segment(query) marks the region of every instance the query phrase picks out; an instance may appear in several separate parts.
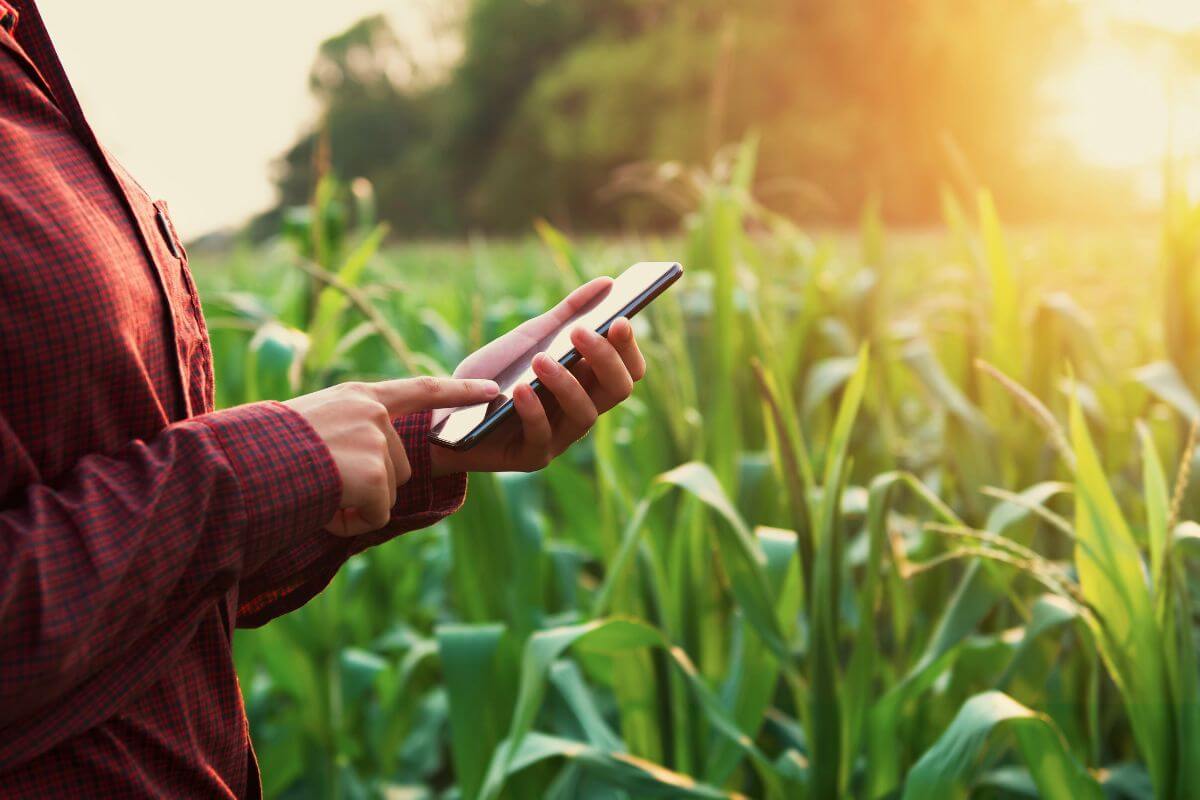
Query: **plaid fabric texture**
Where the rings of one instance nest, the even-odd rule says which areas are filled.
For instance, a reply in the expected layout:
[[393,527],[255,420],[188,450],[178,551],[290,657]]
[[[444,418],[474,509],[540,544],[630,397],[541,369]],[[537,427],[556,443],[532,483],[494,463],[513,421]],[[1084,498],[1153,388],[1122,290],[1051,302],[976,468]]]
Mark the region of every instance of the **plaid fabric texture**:
[[255,797],[261,788],[231,654],[233,627],[260,624],[301,605],[322,589],[349,555],[450,514],[464,500],[466,477],[430,478],[427,412],[395,421],[414,467],[387,528],[369,536],[342,540],[320,530],[336,511],[342,486],[331,456],[304,419],[279,403],[261,403],[214,413],[211,355],[199,300],[165,203],[154,202],[100,146],[84,118],[32,0],[0,0],[0,11],[17,22],[10,32],[0,25],[0,797]]

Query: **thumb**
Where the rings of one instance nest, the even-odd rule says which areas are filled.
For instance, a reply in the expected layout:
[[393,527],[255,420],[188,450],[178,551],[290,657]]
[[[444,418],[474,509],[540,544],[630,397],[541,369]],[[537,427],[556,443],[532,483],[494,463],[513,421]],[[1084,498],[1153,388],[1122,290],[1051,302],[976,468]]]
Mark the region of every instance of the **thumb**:
[[499,394],[499,388],[495,381],[489,380],[424,376],[416,378],[382,381],[369,385],[372,394],[394,417],[426,409],[451,408],[489,402]]

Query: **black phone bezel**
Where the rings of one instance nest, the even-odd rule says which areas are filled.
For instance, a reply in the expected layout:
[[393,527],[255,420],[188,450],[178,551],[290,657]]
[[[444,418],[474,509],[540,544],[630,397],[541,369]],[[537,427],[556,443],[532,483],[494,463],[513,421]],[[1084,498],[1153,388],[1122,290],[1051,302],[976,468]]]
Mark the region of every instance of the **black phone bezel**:
[[[611,324],[621,317],[632,318],[683,275],[682,265],[675,261],[665,273],[623,308],[595,329],[601,336],[606,336]],[[463,451],[471,448],[513,414],[515,408],[510,398],[506,403],[469,433],[457,442],[451,442],[441,439],[431,429],[426,438],[435,445],[455,451]],[[557,362],[568,369],[580,359],[578,351],[573,348]],[[540,380],[535,378],[529,385],[536,391],[541,391],[542,387]]]

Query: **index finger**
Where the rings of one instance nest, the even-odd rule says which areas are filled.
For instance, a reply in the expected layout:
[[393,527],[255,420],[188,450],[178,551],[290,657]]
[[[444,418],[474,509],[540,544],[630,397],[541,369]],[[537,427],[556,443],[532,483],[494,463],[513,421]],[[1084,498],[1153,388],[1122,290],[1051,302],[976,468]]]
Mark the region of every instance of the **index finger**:
[[378,402],[385,406],[391,415],[397,416],[427,409],[452,408],[488,402],[497,396],[499,389],[495,381],[489,380],[423,376],[418,378],[389,380],[366,385],[368,389]]

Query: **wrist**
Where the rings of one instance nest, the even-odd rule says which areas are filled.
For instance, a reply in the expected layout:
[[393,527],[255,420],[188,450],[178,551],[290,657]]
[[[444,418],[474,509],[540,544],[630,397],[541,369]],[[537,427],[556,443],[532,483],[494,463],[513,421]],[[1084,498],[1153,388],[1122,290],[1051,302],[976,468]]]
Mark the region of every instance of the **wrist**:
[[431,476],[435,479],[466,471],[461,464],[459,454],[446,448],[435,445],[430,445],[429,451]]

